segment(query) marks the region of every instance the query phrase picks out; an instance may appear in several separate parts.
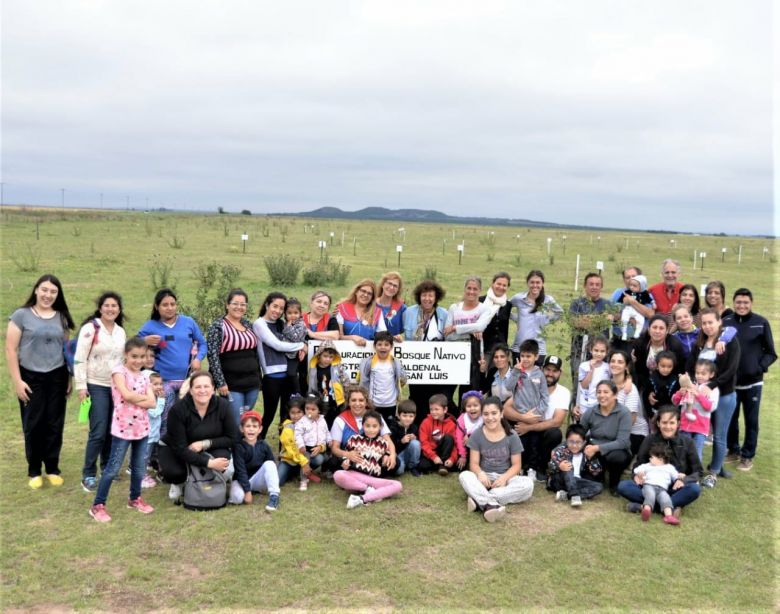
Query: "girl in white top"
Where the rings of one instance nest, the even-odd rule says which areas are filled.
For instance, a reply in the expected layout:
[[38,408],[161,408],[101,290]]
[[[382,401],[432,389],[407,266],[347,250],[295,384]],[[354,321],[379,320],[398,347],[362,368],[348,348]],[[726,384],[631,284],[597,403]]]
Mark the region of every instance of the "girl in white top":
[[84,465],[82,471],[82,488],[89,493],[97,489],[97,461],[100,457],[101,472],[109,461],[112,440],[110,435],[111,423],[114,407],[111,393],[112,371],[115,367],[122,364],[126,335],[122,325],[124,321],[122,299],[119,294],[110,291],[102,293],[96,300],[97,310],[84,321],[80,329],[74,357],[74,372],[75,386],[81,403],[89,396],[91,403],[89,418],[90,429],[85,449]]
[[539,270],[533,270],[528,273],[526,280],[528,290],[514,295],[510,300],[511,304],[517,308],[517,313],[511,316],[518,323],[517,330],[511,349],[515,354],[519,354],[519,347],[522,342],[528,339],[536,340],[539,345],[539,358],[541,362],[546,355],[546,342],[542,333],[545,327],[562,317],[563,311],[553,297],[545,294],[544,286],[545,280],[543,272]]
[[617,401],[627,407],[631,413],[632,423],[630,434],[632,456],[636,455],[642,442],[649,433],[649,426],[644,416],[641,398],[636,386],[633,382],[629,370],[630,360],[628,354],[621,350],[614,350],[609,354],[608,363],[612,380],[618,388]]

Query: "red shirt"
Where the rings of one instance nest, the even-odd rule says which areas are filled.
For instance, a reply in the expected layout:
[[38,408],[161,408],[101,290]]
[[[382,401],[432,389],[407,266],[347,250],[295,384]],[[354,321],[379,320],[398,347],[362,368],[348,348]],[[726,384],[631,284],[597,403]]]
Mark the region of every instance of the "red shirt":
[[684,284],[680,282],[675,283],[674,287],[670,290],[662,281],[648,288],[649,293],[653,296],[656,304],[656,312],[667,315],[671,313],[672,309],[679,301],[679,297],[680,291]]

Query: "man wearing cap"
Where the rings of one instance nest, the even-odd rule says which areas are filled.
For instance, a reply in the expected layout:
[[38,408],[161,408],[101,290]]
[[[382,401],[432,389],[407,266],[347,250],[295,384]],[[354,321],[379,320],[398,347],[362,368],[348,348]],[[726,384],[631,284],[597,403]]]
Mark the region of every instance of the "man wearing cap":
[[546,412],[539,422],[535,423],[518,422],[514,430],[522,436],[528,433],[538,433],[538,437],[524,438],[525,447],[537,445],[541,448],[536,456],[539,460],[540,467],[530,467],[536,471],[537,480],[544,481],[547,464],[550,460],[552,451],[562,440],[561,427],[568,411],[571,395],[568,389],[558,383],[562,372],[562,360],[558,356],[549,355],[544,358],[542,368],[546,379],[549,395],[549,400]]

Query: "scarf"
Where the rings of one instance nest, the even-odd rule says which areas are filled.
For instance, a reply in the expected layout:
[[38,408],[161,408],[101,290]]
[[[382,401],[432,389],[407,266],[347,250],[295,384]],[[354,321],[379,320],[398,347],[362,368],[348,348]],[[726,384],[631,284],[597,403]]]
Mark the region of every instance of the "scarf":
[[488,290],[485,298],[483,302],[490,310],[491,315],[491,319],[496,315],[499,309],[507,304],[508,296],[506,292],[502,297],[496,297],[491,286]]
[[418,313],[417,324],[414,335],[414,340],[423,341],[442,340],[438,325],[438,319],[435,306],[431,316],[426,324],[423,313],[422,307],[420,307]]

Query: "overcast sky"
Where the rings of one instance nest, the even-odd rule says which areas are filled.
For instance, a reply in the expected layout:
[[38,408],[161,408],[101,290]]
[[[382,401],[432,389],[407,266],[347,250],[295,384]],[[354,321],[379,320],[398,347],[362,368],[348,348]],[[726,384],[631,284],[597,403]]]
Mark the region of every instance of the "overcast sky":
[[774,217],[772,138],[772,10],[770,1],[564,1],[314,2],[80,1],[4,0],[2,6],[2,165],[5,203],[60,204],[62,187],[67,205],[108,205],[155,206],[282,212],[333,206],[354,210],[367,206],[435,209],[451,214],[526,218],[551,222],[710,232],[766,233],[777,227]]

